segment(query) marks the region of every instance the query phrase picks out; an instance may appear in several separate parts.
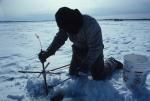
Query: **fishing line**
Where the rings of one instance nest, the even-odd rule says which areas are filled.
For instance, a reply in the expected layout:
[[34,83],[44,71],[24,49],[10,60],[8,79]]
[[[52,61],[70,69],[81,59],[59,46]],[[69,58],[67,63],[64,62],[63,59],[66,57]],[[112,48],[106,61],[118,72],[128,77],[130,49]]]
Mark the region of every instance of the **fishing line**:
[[41,50],[42,52],[42,45],[39,35],[35,33],[35,35],[39,42]]

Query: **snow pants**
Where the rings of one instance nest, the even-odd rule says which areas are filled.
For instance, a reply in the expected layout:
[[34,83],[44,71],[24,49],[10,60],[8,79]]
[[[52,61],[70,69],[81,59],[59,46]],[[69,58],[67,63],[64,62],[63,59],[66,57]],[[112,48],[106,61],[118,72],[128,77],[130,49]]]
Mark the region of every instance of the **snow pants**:
[[[90,69],[91,74],[93,79],[96,80],[101,80],[105,79],[108,75],[112,75],[111,74],[117,65],[118,64],[111,61],[108,59],[107,58],[104,62],[104,57],[102,53],[97,59]],[[79,70],[78,72],[77,67],[80,67],[82,60],[78,54],[77,51],[73,50],[73,53],[71,63],[69,70],[69,74],[78,74]],[[85,54],[83,53],[82,55],[84,56]]]

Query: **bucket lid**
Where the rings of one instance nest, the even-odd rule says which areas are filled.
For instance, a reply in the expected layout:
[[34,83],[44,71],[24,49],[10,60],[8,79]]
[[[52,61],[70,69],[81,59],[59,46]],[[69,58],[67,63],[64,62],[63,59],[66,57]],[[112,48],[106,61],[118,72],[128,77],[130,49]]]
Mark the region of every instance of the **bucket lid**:
[[124,56],[124,60],[133,64],[143,64],[148,63],[149,59],[147,56],[134,54],[129,54]]
[[128,66],[124,67],[129,70],[130,70],[130,69],[134,71],[138,71],[139,70],[143,72],[149,70],[150,70],[150,62],[148,57],[143,55],[131,54],[127,54],[129,55],[125,55],[124,58],[124,63]]

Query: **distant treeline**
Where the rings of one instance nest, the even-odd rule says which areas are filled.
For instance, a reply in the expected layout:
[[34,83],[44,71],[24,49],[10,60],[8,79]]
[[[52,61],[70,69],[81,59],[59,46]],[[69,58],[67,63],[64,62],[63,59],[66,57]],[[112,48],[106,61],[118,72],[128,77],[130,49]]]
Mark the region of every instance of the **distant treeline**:
[[[96,19],[99,21],[150,21],[150,19]],[[0,23],[4,23],[15,22],[43,22],[54,21],[56,20],[43,20],[39,21],[0,21]]]
[[141,21],[146,20],[150,20],[150,19],[96,19],[99,21]]
[[0,23],[5,23],[18,22],[45,22],[56,21],[54,20],[43,20],[37,21],[33,21],[27,20],[29,21],[0,21]]

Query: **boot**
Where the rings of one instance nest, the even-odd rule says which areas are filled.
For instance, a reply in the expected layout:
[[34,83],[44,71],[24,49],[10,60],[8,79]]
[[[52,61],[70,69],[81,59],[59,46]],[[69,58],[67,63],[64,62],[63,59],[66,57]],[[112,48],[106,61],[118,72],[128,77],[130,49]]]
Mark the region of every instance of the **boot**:
[[123,69],[123,64],[119,61],[112,57],[111,57],[107,59],[110,59],[108,60],[114,63],[115,65],[115,69]]
[[104,66],[105,66],[104,70],[105,74],[112,74],[114,70],[123,69],[123,64],[112,57],[109,58],[104,61]]

